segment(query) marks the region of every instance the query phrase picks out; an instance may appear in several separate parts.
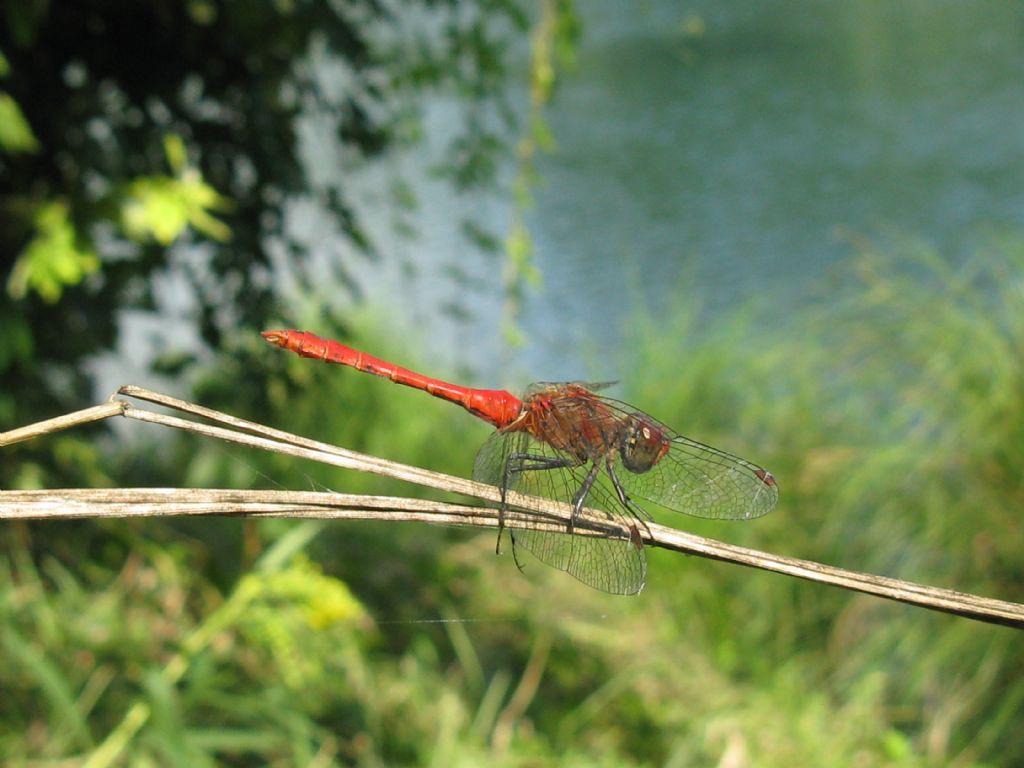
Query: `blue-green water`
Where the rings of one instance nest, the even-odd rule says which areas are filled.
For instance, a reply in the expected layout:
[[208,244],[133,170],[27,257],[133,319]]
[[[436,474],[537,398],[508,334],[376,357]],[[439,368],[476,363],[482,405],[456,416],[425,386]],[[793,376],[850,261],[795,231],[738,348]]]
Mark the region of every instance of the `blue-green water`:
[[[577,6],[585,26],[575,71],[566,74],[547,113],[559,149],[538,161],[542,181],[527,217],[544,286],[526,295],[520,320],[529,344],[510,357],[502,353],[500,258],[483,258],[459,239],[459,221],[467,216],[501,235],[508,231],[507,202],[456,195],[425,171],[438,155],[422,148],[370,172],[367,193],[356,195],[386,258],[370,269],[353,259],[370,307],[403,337],[426,344],[414,354],[441,372],[461,363],[479,372],[480,383],[514,386],[534,379],[621,378],[622,326],[641,308],[667,315],[688,296],[698,296],[710,321],[753,299],[759,302],[769,332],[789,333],[789,319],[810,303],[829,301],[829,269],[854,253],[853,239],[895,232],[929,240],[951,259],[961,258],[994,227],[1024,228],[1024,5],[973,0],[892,0],[705,2],[587,0]],[[409,220],[419,233],[412,241],[392,237],[385,189],[391,173],[411,179],[422,206]],[[452,107],[440,102],[431,108],[427,134],[438,144],[454,123]],[[445,311],[452,306],[469,313],[467,320]],[[310,227],[311,240],[330,237]],[[338,249],[324,241],[325,254]]]
[[546,376],[572,375],[577,350],[593,348],[595,338],[614,338],[638,300],[658,311],[670,311],[680,291],[692,290],[714,314],[755,297],[763,303],[765,321],[785,328],[786,316],[812,300],[829,300],[822,279],[830,267],[853,252],[849,233],[872,237],[889,230],[929,239],[954,259],[998,226],[1024,227],[1024,5],[1005,3],[862,0],[838,3],[782,1],[750,3],[596,2],[579,5],[587,25],[576,72],[566,78],[550,113],[559,149],[539,164],[546,181],[530,219],[546,289],[528,300],[524,322]]

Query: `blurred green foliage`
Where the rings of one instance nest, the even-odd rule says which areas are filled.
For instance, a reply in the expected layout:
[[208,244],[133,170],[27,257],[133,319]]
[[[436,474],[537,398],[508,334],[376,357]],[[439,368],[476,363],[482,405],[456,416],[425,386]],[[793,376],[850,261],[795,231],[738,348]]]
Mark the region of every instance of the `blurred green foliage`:
[[[9,525],[0,539],[0,761],[5,765],[663,765],[1012,766],[1024,763],[1024,646],[1014,632],[716,563],[651,551],[651,583],[640,599],[610,599],[532,561],[523,575],[493,551],[493,537],[419,526],[201,520]],[[268,351],[253,331],[282,313],[267,277],[270,243],[281,244],[285,201],[309,193],[323,205],[352,253],[373,253],[372,237],[353,216],[344,187],[312,188],[296,150],[295,121],[305,111],[329,116],[340,143],[366,157],[423,137],[416,101],[424,88],[445,88],[463,99],[467,130],[451,145],[444,171],[458,187],[491,182],[514,115],[503,93],[509,42],[531,22],[518,3],[500,1],[399,3],[434,20],[433,37],[408,37],[394,6],[320,3],[54,3],[26,0],[0,10],[0,246],[4,299],[0,306],[0,429],[93,403],[85,361],[116,343],[118,312],[159,308],[153,279],[177,263],[175,247],[203,246],[207,268],[185,271],[197,301],[196,327],[221,358],[198,379],[195,398],[204,404],[389,458],[465,475],[487,429],[448,406],[367,376]],[[773,516],[742,526],[666,518],[699,532],[771,550],[1019,601],[1024,600],[1022,313],[1024,240],[1004,235],[961,267],[908,238],[871,244],[827,287],[821,310],[794,319],[787,337],[769,337],[749,311],[706,326],[695,304],[637,321],[623,373],[627,399],[694,437],[767,464],[780,479],[783,501]],[[198,485],[324,487],[371,493],[410,493],[382,480],[200,441],[146,436],[123,451],[105,451],[97,428],[5,449],[0,486]],[[530,204],[534,156],[554,146],[541,109],[552,95],[554,62],[568,66],[578,30],[571,2],[548,0],[534,29],[531,100],[514,192],[520,209],[507,243],[509,318],[525,281],[536,279],[522,214]],[[364,320],[323,316],[318,331],[358,336],[375,353],[415,367],[400,345]],[[350,92],[328,93],[310,72],[314,51],[325,51],[354,78]],[[300,243],[286,243],[300,287],[311,285]],[[479,246],[495,248],[497,238],[467,223],[467,235]],[[181,374],[193,361],[187,356],[165,366]],[[416,205],[400,183],[395,198]]]
[[526,341],[518,325],[518,318],[525,290],[537,287],[542,283],[541,274],[534,262],[533,241],[525,218],[533,203],[533,191],[539,181],[536,166],[537,154],[555,152],[556,142],[545,116],[545,108],[551,100],[558,81],[558,69],[570,69],[574,66],[576,45],[580,32],[580,24],[573,0],[544,0],[540,4],[540,16],[532,35],[529,100],[529,112],[526,120],[527,130],[516,144],[517,172],[511,186],[513,200],[512,217],[504,246],[506,260],[501,276],[505,300],[502,309],[502,328],[505,341],[509,346],[520,346]]
[[[16,101],[6,92],[0,90],[0,153],[12,154],[37,152],[40,147],[39,143]],[[10,74],[10,64],[0,50],[0,79],[5,78]]]
[[93,249],[80,246],[67,204],[60,202],[48,202],[40,205],[35,213],[33,224],[34,234],[16,261],[7,281],[7,292],[12,299],[23,300],[32,292],[46,303],[51,305],[59,300],[65,287],[77,285],[88,275],[96,272],[99,268],[99,258]]
[[[0,602],[3,654],[16,663],[0,666],[0,751],[7,763],[120,756],[128,764],[512,765],[1013,766],[1024,760],[1024,737],[1017,726],[1024,697],[1024,647],[1017,632],[723,564],[652,551],[649,588],[637,599],[609,598],[531,560],[520,574],[507,556],[493,556],[493,538],[414,525],[207,521],[120,523],[38,542],[43,525],[17,526],[5,540]],[[790,335],[770,338],[749,311],[708,328],[694,302],[670,317],[636,319],[623,396],[692,436],[765,462],[779,477],[783,500],[772,516],[738,526],[666,515],[664,521],[742,544],[1018,601],[1024,600],[1021,412],[1024,397],[1018,353],[1024,336],[1018,305],[1024,290],[1024,240],[1007,237],[955,269],[922,244],[903,239],[869,245],[829,284],[820,310],[794,319]],[[466,472],[486,428],[441,402],[360,373],[280,354],[262,420],[314,437],[444,471]],[[385,481],[183,438],[157,475],[215,484],[237,482],[389,493],[409,492]],[[225,370],[203,384],[201,401],[214,407],[232,403],[232,373]],[[361,321],[361,345],[411,366],[392,342]],[[136,468],[147,452],[135,450],[117,472]]]
[[[187,296],[190,330],[216,355],[233,356],[235,339],[289,313],[278,302],[271,254],[287,257],[288,278],[299,290],[323,283],[325,276],[308,272],[308,242],[286,226],[285,211],[299,199],[314,204],[345,257],[333,261],[331,280],[348,286],[359,259],[374,255],[373,235],[365,230],[349,200],[346,174],[312,174],[299,139],[302,121],[316,120],[337,152],[353,164],[422,139],[420,105],[428,92],[451,94],[464,111],[440,171],[460,189],[494,184],[498,156],[506,152],[517,119],[507,93],[509,45],[524,35],[530,20],[514,0],[403,0],[397,4],[300,2],[262,3],[204,2],[58,3],[27,0],[0,8],[0,332],[11,347],[0,352],[0,430],[92,404],[92,361],[116,349],[125,313],[168,313],[185,301],[160,289],[171,281]],[[43,484],[82,483],[84,478],[59,466],[46,450],[20,445],[0,467],[0,486],[8,486],[31,464]],[[161,360],[165,373],[188,375],[205,355],[196,349]],[[254,382],[262,373],[255,364],[245,374]],[[479,232],[478,247],[491,241]]]
[[169,246],[191,228],[216,241],[225,242],[230,240],[231,232],[227,225],[215,218],[211,212],[231,210],[231,202],[203,180],[197,169],[188,167],[184,142],[174,134],[164,137],[164,148],[174,176],[148,176],[129,181],[121,211],[122,226],[126,235],[133,240],[142,242],[151,237],[164,246]]
[[16,102],[6,93],[0,92],[0,151],[12,154],[38,151],[39,144]]

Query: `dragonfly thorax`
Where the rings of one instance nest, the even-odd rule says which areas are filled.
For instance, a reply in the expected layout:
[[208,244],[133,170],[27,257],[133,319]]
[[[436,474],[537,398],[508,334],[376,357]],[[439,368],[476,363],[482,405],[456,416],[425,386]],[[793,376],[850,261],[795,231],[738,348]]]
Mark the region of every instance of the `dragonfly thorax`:
[[581,464],[590,461],[599,461],[619,449],[623,434],[624,417],[617,413],[584,386],[576,383],[561,384],[538,384],[533,386],[524,400],[523,413],[510,428],[525,432]]

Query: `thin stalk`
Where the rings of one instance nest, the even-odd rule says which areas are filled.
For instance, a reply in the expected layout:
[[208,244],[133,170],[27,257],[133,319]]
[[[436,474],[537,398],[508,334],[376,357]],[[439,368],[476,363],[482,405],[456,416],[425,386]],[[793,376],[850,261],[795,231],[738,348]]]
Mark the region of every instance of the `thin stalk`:
[[[234,515],[387,521],[498,528],[498,515],[493,505],[501,500],[495,487],[358,453],[277,430],[138,387],[125,386],[118,393],[165,406],[227,426],[211,425],[150,411],[112,397],[111,403],[0,434],[0,447],[20,439],[44,435],[101,418],[118,415],[345,468],[369,472],[475,498],[481,505],[454,504],[406,498],[311,492],[186,489],[74,489],[35,491],[0,491],[0,519],[63,519],[89,517],[129,517],[171,515]],[[1024,629],[1024,605],[847,569],[733,545],[652,523],[637,532],[645,545],[769,571],[986,622]],[[572,511],[566,504],[510,492],[505,502],[531,517],[525,520],[506,519],[506,526],[527,525],[563,533]],[[602,513],[586,510],[574,522],[574,535],[631,535],[627,532],[612,531]]]

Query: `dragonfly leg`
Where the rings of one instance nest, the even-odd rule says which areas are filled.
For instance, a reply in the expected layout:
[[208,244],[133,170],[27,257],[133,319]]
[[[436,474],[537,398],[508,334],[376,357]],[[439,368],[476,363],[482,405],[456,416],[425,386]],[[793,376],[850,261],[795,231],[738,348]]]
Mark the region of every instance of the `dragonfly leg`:
[[596,462],[594,463],[574,495],[572,503],[573,505],[573,512],[568,527],[568,533],[572,534],[575,520],[580,516],[586,499],[598,475],[601,466]]
[[561,456],[554,457],[527,453],[514,453],[509,455],[506,465],[506,473],[515,473],[529,471],[555,469],[567,467],[578,466],[580,462]]
[[[496,541],[495,554],[500,556],[501,552],[500,548],[502,535],[505,525],[506,497],[508,482],[508,464],[506,463],[504,476],[500,488],[500,502],[498,512],[498,533]],[[513,546],[513,557],[514,555],[514,538],[512,538]]]
[[[628,510],[646,531],[650,534],[645,518],[650,518],[644,511],[636,506],[626,492],[616,473],[612,462],[608,461],[606,465],[607,472],[610,477],[618,499],[624,508]],[[636,525],[630,524],[630,538],[638,549],[642,548],[642,539]]]
[[523,565],[520,561],[518,557],[515,541],[515,535],[514,530],[510,530],[509,536],[512,542],[512,553],[514,562],[519,571],[525,573],[525,569]]
[[[501,497],[498,516],[498,540],[496,544],[496,553],[500,555],[500,546],[501,536],[505,526],[505,516],[507,509],[506,495],[509,488],[513,487],[513,477],[517,474],[525,472],[556,469],[573,466],[579,463],[565,457],[556,457],[520,452],[509,454],[505,462],[502,481],[500,487]],[[515,558],[515,545],[514,536],[510,533],[513,544],[513,555]],[[569,532],[572,533],[572,522],[569,526]]]

